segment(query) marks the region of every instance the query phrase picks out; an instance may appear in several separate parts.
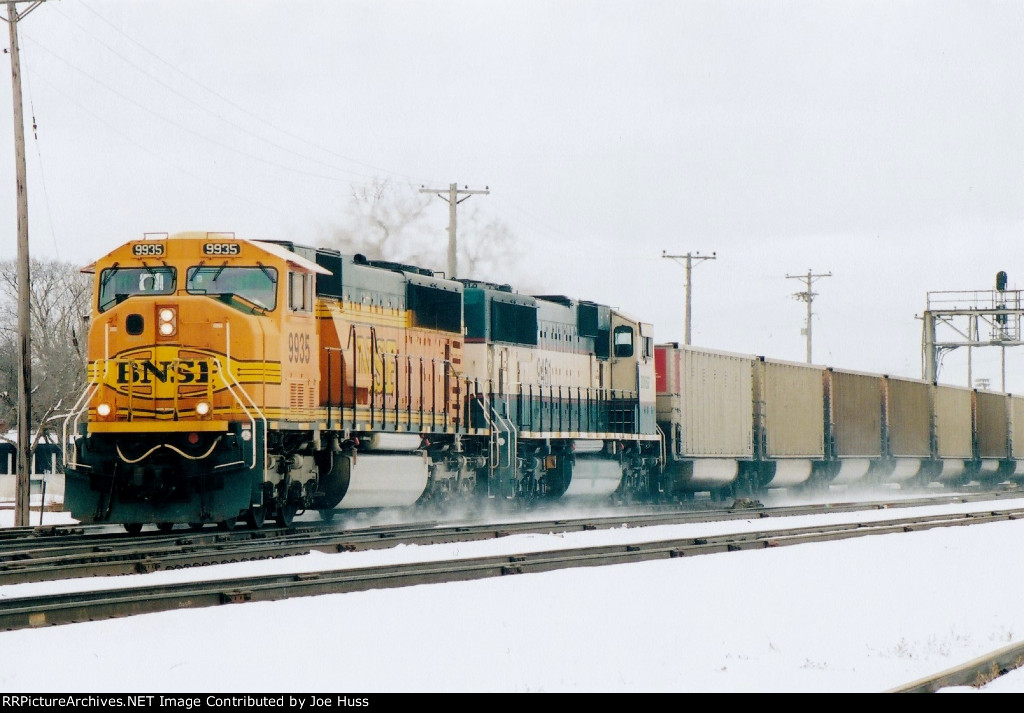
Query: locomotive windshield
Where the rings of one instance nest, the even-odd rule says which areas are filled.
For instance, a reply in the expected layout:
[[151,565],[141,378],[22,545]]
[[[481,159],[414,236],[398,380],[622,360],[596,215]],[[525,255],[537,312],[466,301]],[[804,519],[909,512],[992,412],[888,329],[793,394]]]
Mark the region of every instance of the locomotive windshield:
[[188,293],[214,296],[234,306],[243,306],[248,303],[262,310],[270,311],[276,307],[277,285],[277,273],[276,269],[260,265],[255,267],[232,267],[222,266],[198,266],[189,268],[187,274],[186,289]]
[[114,266],[101,271],[98,305],[99,312],[103,312],[134,295],[159,295],[172,294],[176,286],[176,269],[166,266],[132,268]]

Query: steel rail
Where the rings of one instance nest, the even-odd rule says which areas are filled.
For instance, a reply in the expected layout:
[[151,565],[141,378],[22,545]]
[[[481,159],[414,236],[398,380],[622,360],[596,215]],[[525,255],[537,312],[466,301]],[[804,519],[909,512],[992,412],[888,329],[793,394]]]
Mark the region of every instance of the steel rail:
[[257,601],[275,601],[294,597],[341,593],[433,583],[443,583],[590,566],[599,566],[776,547],[876,535],[921,531],[938,527],[964,526],[1024,518],[1024,510],[1012,511],[935,516],[928,518],[900,518],[883,522],[828,525],[775,531],[674,539],[643,543],[567,549],[517,554],[290,574],[280,574],[75,593],[0,599],[0,629],[11,630],[88,621],[188,608]]
[[943,688],[963,686],[978,688],[1007,673],[1024,665],[1024,642],[1018,642],[988,653],[964,663],[937,673],[885,691],[887,693],[934,693]]
[[[32,545],[14,549],[0,548],[0,585],[85,577],[120,575],[304,554],[312,551],[331,552],[377,549],[401,543],[422,545],[489,539],[511,535],[608,529],[613,527],[703,523],[738,519],[786,517],[800,515],[862,511],[921,505],[921,500],[893,503],[856,503],[792,506],[781,508],[731,508],[727,510],[637,513],[595,518],[540,520],[481,525],[440,525],[433,523],[415,523],[341,531],[332,526],[318,525],[305,528],[281,528],[230,532],[152,533],[132,538],[120,533],[105,538],[64,536],[51,540],[33,540]],[[957,495],[955,502],[962,503],[964,498]]]

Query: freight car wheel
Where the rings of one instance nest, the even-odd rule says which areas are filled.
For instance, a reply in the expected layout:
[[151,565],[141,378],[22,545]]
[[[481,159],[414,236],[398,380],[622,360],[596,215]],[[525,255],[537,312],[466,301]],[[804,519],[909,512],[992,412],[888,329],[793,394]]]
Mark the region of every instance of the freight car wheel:
[[143,527],[143,523],[124,523],[123,527],[129,534],[136,535],[140,533]]
[[217,523],[219,529],[225,531],[232,531],[235,529],[237,522],[237,518],[230,518],[230,517]]
[[159,522],[156,526],[159,531],[163,533],[167,533],[171,532],[174,526],[174,523],[168,522]]
[[205,523],[201,522],[189,522],[189,528],[193,531],[197,532],[201,530],[205,527]]
[[327,522],[333,522],[335,515],[335,510],[332,508],[319,509],[319,515],[322,521]]

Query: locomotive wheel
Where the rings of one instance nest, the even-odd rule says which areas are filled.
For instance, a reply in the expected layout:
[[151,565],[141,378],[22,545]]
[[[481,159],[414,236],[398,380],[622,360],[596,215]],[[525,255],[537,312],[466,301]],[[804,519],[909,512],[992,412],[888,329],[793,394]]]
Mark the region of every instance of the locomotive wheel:
[[167,533],[171,532],[174,526],[174,523],[168,522],[158,522],[156,526],[159,531],[163,533]]
[[298,482],[292,481],[284,492],[283,498],[277,500],[277,522],[284,527],[291,527],[295,516],[299,512],[301,501],[302,487]]
[[140,533],[143,527],[143,523],[124,523],[123,527],[129,534],[136,535]]
[[276,520],[282,527],[291,527],[293,523],[294,518],[298,511],[298,505],[295,503],[290,502],[286,503],[278,503]]
[[252,507],[246,511],[245,520],[248,526],[253,529],[260,529],[264,526],[266,513],[265,511],[265,507]]

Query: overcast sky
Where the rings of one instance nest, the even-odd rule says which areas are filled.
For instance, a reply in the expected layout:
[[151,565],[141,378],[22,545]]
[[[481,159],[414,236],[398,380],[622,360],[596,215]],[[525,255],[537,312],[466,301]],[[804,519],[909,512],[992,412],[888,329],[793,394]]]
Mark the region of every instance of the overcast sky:
[[[524,251],[508,281],[530,290],[607,302],[655,324],[657,341],[684,341],[684,268],[661,254],[716,253],[692,270],[694,344],[803,362],[805,355],[803,281],[788,276],[832,273],[814,282],[813,361],[843,368],[921,376],[921,315],[927,291],[991,290],[997,270],[1008,271],[1010,288],[1024,287],[1024,181],[1024,4],[1012,2],[796,2],[532,0],[292,0],[48,0],[19,23],[24,88],[32,255],[84,263],[143,233],[209,230],[322,244],[352,189],[380,177],[411,186],[489,188],[459,207],[508,224]],[[16,257],[16,210],[12,129],[0,130],[0,164],[8,189],[0,181],[0,260]],[[973,376],[1001,386],[999,349],[974,351]],[[947,356],[939,380],[966,385],[966,349]],[[1024,390],[1024,353],[1007,350],[1007,389]],[[448,205],[434,197],[431,208],[438,241],[447,242]],[[0,111],[12,116],[9,82],[0,82]]]

